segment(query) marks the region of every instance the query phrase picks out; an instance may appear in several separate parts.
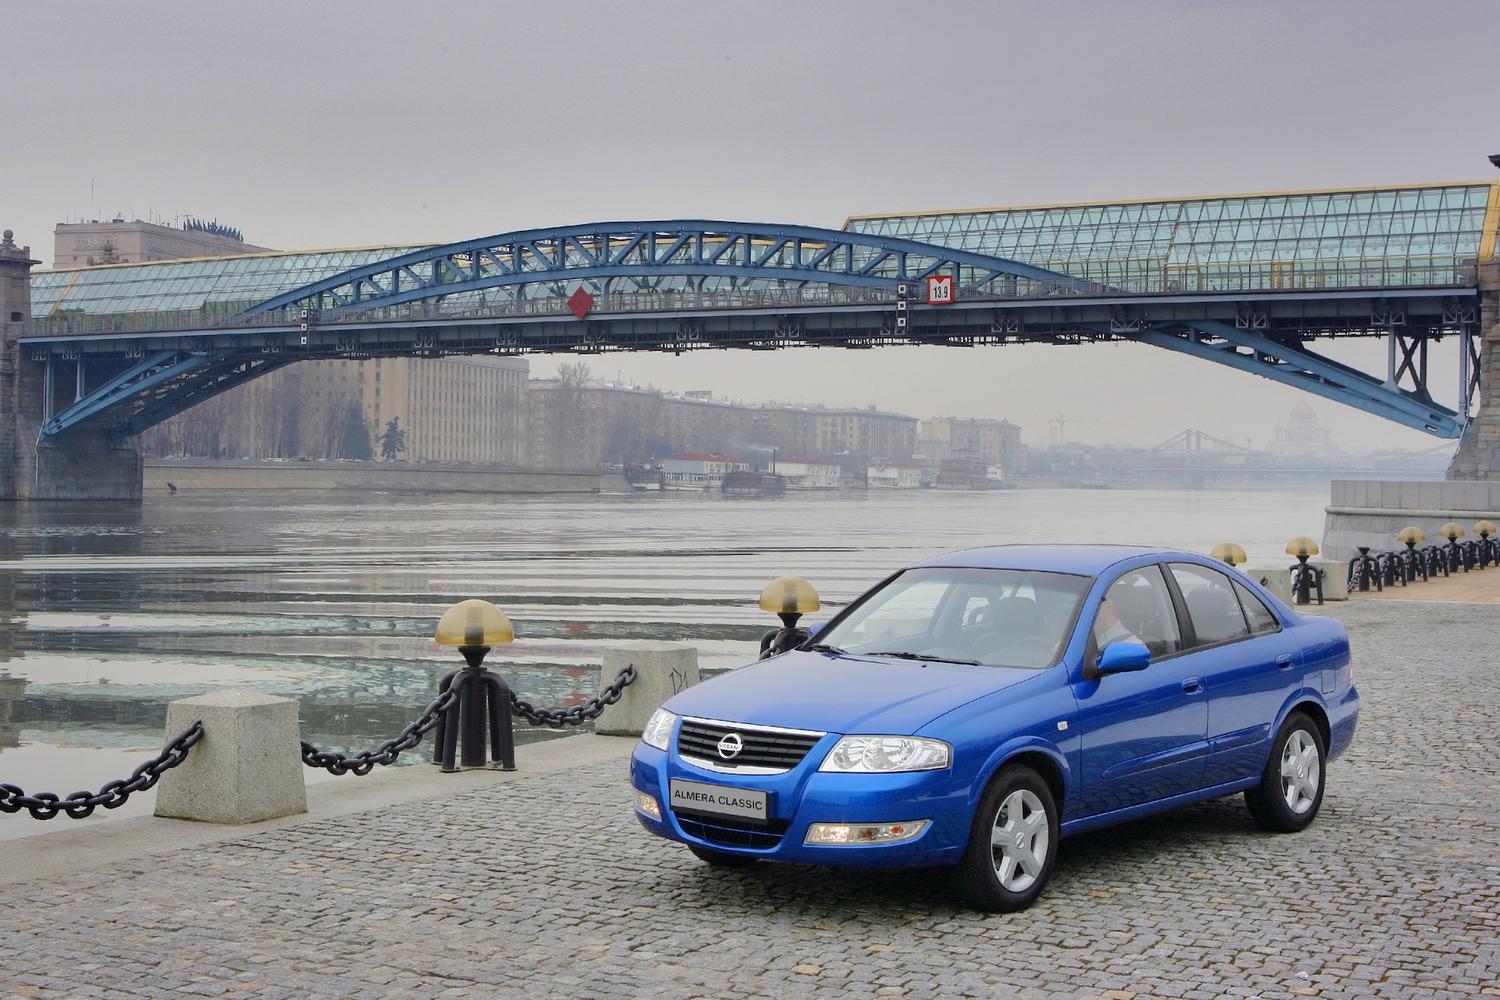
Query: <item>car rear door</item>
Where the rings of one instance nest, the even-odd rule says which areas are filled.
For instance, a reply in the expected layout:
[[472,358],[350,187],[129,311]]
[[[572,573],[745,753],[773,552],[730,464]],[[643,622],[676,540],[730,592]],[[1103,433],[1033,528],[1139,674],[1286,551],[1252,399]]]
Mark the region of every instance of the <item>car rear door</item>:
[[1276,719],[1290,681],[1298,671],[1297,654],[1278,620],[1250,590],[1228,573],[1196,563],[1172,562],[1167,567],[1185,612],[1184,636],[1188,651],[1185,658],[1204,679],[1208,698],[1208,749],[1202,781],[1205,788],[1257,775],[1263,767]]
[[[1160,565],[1155,563],[1123,571],[1109,586],[1095,616],[1085,670],[1073,687],[1080,714],[1083,774],[1080,815],[1094,815],[1170,797],[1200,787],[1207,744],[1207,701],[1201,676],[1185,656],[1176,606]],[[1087,666],[1096,662],[1102,646],[1121,637],[1144,642],[1152,653],[1152,663],[1144,670],[1098,677]]]

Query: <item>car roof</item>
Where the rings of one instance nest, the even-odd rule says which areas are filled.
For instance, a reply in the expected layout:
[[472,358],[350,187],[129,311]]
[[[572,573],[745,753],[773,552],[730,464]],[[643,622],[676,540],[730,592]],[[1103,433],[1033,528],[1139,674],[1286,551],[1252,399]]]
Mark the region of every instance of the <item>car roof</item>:
[[951,552],[914,563],[913,567],[960,567],[1048,571],[1096,576],[1114,564],[1138,556],[1179,556],[1190,553],[1180,549],[1135,545],[1093,544],[1057,544],[1015,544],[981,547]]

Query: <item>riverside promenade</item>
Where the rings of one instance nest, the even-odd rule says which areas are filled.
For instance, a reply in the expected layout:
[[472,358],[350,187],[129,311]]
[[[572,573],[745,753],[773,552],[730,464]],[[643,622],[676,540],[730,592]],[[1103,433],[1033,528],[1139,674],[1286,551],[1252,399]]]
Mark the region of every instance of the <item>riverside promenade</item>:
[[735,873],[707,869],[682,848],[646,835],[633,820],[624,769],[633,741],[587,736],[520,748],[520,772],[443,775],[425,766],[310,787],[311,815],[231,829],[141,817],[0,844],[0,997],[783,997],[822,994],[844,997],[1431,997],[1500,995],[1500,795],[1497,621],[1494,605],[1357,600],[1324,608],[1349,624],[1363,709],[1352,751],[1332,767],[1320,819],[1301,835],[1273,836],[1253,827],[1238,796],[1065,841],[1053,883],[1029,912],[986,916],[957,908],[934,872],[877,873],[760,865]]

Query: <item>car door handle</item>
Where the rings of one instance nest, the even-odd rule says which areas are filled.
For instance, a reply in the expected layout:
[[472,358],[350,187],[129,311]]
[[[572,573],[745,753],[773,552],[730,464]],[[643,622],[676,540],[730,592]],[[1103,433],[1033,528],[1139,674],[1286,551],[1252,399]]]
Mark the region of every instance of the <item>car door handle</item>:
[[1279,670],[1289,669],[1293,665],[1294,659],[1292,654],[1279,654],[1276,659],[1276,665]]
[[1202,682],[1200,677],[1196,676],[1192,676],[1182,680],[1181,685],[1183,692],[1189,694],[1195,694],[1202,690]]

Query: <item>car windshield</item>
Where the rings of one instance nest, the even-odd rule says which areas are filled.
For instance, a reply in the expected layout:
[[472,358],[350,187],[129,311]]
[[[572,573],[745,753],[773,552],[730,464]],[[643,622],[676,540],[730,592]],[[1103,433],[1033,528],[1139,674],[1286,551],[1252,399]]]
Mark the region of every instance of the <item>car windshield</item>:
[[1091,579],[1085,576],[1041,571],[969,568],[919,568],[905,571],[863,601],[839,621],[816,634],[816,649],[854,654],[1002,666],[1048,667],[1058,659]]

